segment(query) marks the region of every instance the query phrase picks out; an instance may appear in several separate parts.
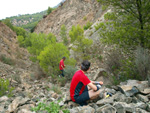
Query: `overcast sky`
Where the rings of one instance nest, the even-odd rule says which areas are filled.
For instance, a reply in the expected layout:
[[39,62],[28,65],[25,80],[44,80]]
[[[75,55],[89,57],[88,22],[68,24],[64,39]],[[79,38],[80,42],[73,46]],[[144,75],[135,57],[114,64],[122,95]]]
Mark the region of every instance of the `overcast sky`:
[[3,19],[7,18],[5,17],[17,16],[19,14],[31,14],[43,11],[48,9],[48,7],[53,7],[55,6],[63,0],[1,0],[0,5],[0,20]]

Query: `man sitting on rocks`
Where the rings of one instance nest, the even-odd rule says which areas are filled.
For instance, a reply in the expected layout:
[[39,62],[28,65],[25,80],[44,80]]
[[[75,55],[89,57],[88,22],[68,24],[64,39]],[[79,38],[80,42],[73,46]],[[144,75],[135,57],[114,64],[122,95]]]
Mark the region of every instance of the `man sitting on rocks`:
[[70,94],[71,100],[81,105],[81,106],[86,105],[87,105],[86,101],[90,99],[94,99],[98,97],[100,93],[100,90],[99,90],[101,86],[104,83],[101,81],[100,80],[99,85],[95,85],[95,82],[94,81],[90,81],[86,75],[85,74],[90,68],[90,62],[86,60],[87,61],[83,61],[81,64],[81,70],[78,70],[74,75],[71,82],[70,89]]

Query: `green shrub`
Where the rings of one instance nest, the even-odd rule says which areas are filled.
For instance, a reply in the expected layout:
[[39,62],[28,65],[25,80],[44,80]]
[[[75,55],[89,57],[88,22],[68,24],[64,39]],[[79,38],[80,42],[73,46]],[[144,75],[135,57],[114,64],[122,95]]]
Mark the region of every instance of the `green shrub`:
[[102,11],[104,11],[109,7],[107,5],[102,5]]
[[99,23],[94,26],[96,31],[100,29],[101,28],[102,29],[106,29],[106,25],[105,27],[104,23]]
[[69,35],[71,39],[71,43],[73,43],[72,50],[77,54],[79,54],[74,57],[77,59],[80,57],[80,59],[84,59],[84,60],[89,58],[90,56],[88,55],[89,47],[93,44],[93,40],[85,38],[84,35],[84,30],[80,27],[82,26],[78,25],[76,26],[72,26],[72,28],[69,32]]
[[86,21],[87,19],[86,15],[85,17],[84,15],[83,20]]
[[64,108],[59,106],[59,104],[52,102],[48,103],[50,104],[43,103],[39,103],[37,107],[33,108],[32,107],[32,111],[39,112],[44,112],[45,111],[49,113],[59,113],[60,109],[61,111],[62,109],[63,113],[69,113],[69,110],[65,109]]
[[67,65],[64,72],[65,76],[67,79],[67,80],[71,80],[73,76],[77,70],[77,68],[72,66]]
[[11,59],[7,57],[5,56],[7,55],[1,55],[0,58],[1,61],[6,64],[10,65],[14,65],[14,61]]
[[25,46],[24,42],[25,44],[24,40],[25,40],[23,36],[17,36],[17,40],[19,44],[20,47],[24,47]]
[[92,23],[88,21],[86,24],[85,26],[84,24],[84,30],[85,30],[89,29],[92,25],[94,23]]
[[63,40],[63,43],[66,45],[68,45],[69,42],[67,38],[67,30],[65,25],[63,25],[61,26],[60,35]]
[[10,88],[10,83],[8,79],[5,80],[5,79],[0,78],[0,97],[4,95],[5,95],[11,96],[12,94],[12,90],[15,88],[11,87]]
[[39,62],[40,66],[44,69],[45,72],[57,75],[59,71],[59,63],[63,56],[67,57],[66,58],[66,61],[69,62],[71,61],[72,62],[69,58],[69,52],[66,46],[61,43],[57,43],[55,44],[50,44],[49,46],[45,47],[43,51],[42,51],[38,57]]
[[148,73],[150,70],[150,51],[147,49],[141,48],[143,47],[138,47],[135,54],[135,67],[137,70],[140,76],[141,80],[145,80],[147,78],[148,74]]

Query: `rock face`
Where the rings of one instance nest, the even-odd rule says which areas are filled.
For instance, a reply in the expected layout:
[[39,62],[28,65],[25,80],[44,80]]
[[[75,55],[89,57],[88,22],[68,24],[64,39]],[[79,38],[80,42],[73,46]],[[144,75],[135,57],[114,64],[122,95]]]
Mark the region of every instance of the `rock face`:
[[63,3],[64,4],[58,7],[58,8],[45,18],[39,22],[35,29],[35,32],[38,33],[45,33],[47,34],[51,32],[57,36],[58,36],[60,31],[61,25],[65,24],[65,25],[68,31],[72,26],[72,25],[76,25],[78,24],[82,26],[86,24],[88,21],[93,22],[94,22],[100,18],[100,17],[103,13],[102,8],[101,10],[101,5],[95,0],[67,0]]

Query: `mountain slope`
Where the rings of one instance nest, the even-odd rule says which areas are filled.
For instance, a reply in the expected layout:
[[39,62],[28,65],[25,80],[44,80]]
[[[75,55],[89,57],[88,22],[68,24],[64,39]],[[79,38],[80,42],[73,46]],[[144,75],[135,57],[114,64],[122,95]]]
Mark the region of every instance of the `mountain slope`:
[[40,21],[36,27],[35,30],[36,33],[45,33],[47,34],[51,32],[58,36],[60,31],[61,25],[65,24],[68,30],[74,25],[80,24],[81,26],[85,25],[88,21],[93,22],[95,22],[101,16],[103,12],[101,8],[101,5],[95,0],[66,0],[65,2],[49,15],[45,18]]

